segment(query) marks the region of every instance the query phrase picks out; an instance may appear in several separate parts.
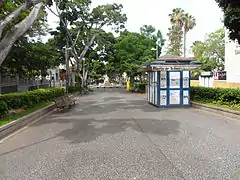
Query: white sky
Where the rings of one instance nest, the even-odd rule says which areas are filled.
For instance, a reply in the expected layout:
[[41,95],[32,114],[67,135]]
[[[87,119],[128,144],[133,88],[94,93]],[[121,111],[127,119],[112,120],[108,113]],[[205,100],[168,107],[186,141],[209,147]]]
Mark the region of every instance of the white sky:
[[[196,24],[195,28],[188,33],[187,38],[187,44],[188,50],[194,41],[199,40],[203,40],[206,34],[210,33],[222,27],[224,25],[221,21],[223,14],[221,10],[218,6],[215,0],[92,0],[92,5],[95,6],[110,3],[117,3],[123,5],[123,12],[127,14],[128,20],[126,24],[127,31],[135,32],[139,32],[140,27],[144,25],[153,25],[157,29],[161,30],[165,39],[167,39],[166,34],[170,25],[169,17],[168,16],[174,8],[181,8],[192,15],[196,18]],[[49,13],[48,22],[50,27],[54,28],[56,23],[57,19],[53,14]]]

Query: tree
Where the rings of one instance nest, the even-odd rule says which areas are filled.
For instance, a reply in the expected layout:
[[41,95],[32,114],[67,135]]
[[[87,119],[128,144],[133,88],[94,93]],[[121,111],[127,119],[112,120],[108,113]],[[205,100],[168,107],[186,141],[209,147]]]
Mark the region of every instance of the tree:
[[173,27],[169,28],[169,33],[167,34],[169,38],[170,43],[168,51],[168,53],[179,56],[183,53],[181,53],[182,47],[182,37],[183,39],[183,45],[184,43],[183,52],[185,58],[186,56],[186,46],[187,34],[189,31],[189,30],[193,29],[196,24],[196,22],[195,18],[187,13],[186,13],[180,8],[175,8],[170,15],[169,13],[170,21],[172,26]]
[[240,25],[239,27],[240,21],[240,1],[238,0],[216,0],[217,4],[218,2],[219,7],[221,7],[224,13],[224,25],[229,29],[230,33],[229,32],[229,37],[233,40],[237,39],[240,43]]
[[46,70],[53,67],[58,66],[60,63],[60,54],[57,50],[52,43],[52,40],[50,40],[46,43],[45,44],[41,42],[37,41],[28,41],[26,37],[21,37],[14,45],[11,51],[4,62],[3,65],[4,68],[7,69],[10,74],[20,74],[25,76],[34,77],[37,75],[43,75],[43,76],[47,74]]
[[137,33],[129,32],[125,31],[117,38],[116,49],[116,60],[115,65],[117,73],[118,71],[122,76],[123,72],[127,73],[128,77],[130,77],[130,80],[133,82],[135,76],[140,75],[137,71],[140,65],[150,61],[155,58],[154,52],[150,49],[154,47],[155,47],[155,42],[153,39],[145,37],[144,35]]
[[195,18],[191,15],[190,15],[187,13],[183,15],[183,28],[184,44],[184,57],[186,57],[186,39],[187,41],[186,37],[188,32],[196,26],[196,22]]
[[43,0],[26,0],[24,1],[19,0],[15,1],[3,1],[3,2],[0,7],[1,12],[0,27],[0,67],[6,58],[15,42],[23,35],[27,32],[27,31],[35,22],[38,18],[41,12],[43,5]]
[[202,65],[201,70],[205,71],[222,70],[224,66],[224,64],[225,58],[224,60],[225,52],[225,41],[224,39],[225,35],[224,30],[223,28],[209,34],[203,42],[199,41],[194,42],[192,48],[192,50],[197,61],[203,62],[202,63]]
[[156,29],[151,25],[143,25],[140,29],[140,33],[144,35],[145,37],[152,38],[156,37],[156,33],[155,35],[156,31]]
[[162,48],[163,47],[165,43],[165,38],[164,40],[162,34],[160,30],[156,30],[152,25],[145,25],[140,28],[140,33],[146,37],[146,38],[153,39],[156,43],[157,52],[157,56],[158,58],[161,54]]
[[173,55],[177,55],[180,56],[181,54],[182,44],[183,26],[183,22],[184,10],[183,10],[180,8],[176,8],[174,9],[173,9],[171,14],[169,14],[171,24],[171,28],[168,29],[169,31],[167,35],[168,35],[170,43],[168,49],[168,53]]
[[169,39],[170,43],[168,47],[168,53],[172,55],[175,55],[180,56],[182,52],[182,38],[183,32],[179,27],[173,26],[167,30],[169,30],[169,33],[168,31],[167,35]]
[[59,31],[54,34],[60,33],[59,37],[61,42],[63,38],[68,43],[68,47],[71,47],[71,54],[75,60],[77,65],[77,71],[81,78],[83,83],[87,80],[82,76],[81,71],[85,63],[81,62],[85,56],[87,52],[93,45],[96,38],[104,26],[111,26],[117,33],[120,29],[124,28],[124,24],[126,20],[126,15],[122,13],[122,5],[114,4],[101,5],[94,8],[91,11],[89,7],[91,1],[85,0],[79,0],[77,4],[76,1],[71,1],[67,3],[65,2],[60,2],[57,6],[57,10],[58,14],[57,15],[60,19],[60,24]]

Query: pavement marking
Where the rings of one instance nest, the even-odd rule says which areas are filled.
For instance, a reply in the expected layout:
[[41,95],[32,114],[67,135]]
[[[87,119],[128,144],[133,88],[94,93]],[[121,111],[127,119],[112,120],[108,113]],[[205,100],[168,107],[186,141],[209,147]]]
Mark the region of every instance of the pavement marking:
[[53,113],[55,110],[54,108],[53,110],[52,110],[44,115],[40,117],[38,117],[38,118],[34,120],[30,123],[16,131],[10,134],[4,138],[0,140],[0,144],[1,144],[5,141],[13,137],[19,133],[23,132],[24,131],[32,125],[38,121]]

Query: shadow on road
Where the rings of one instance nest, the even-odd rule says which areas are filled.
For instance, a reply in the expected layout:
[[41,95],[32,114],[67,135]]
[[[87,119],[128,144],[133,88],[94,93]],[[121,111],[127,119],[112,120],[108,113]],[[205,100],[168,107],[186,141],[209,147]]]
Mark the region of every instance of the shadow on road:
[[34,125],[35,126],[46,124],[65,124],[72,123],[72,128],[64,130],[56,135],[62,137],[67,140],[71,141],[71,143],[75,143],[90,142],[95,140],[99,137],[103,136],[105,134],[111,134],[111,135],[127,131],[129,129],[142,133],[159,135],[160,136],[168,136],[169,134],[173,134],[177,133],[180,125],[179,121],[166,119],[167,120],[145,119],[112,119],[114,118],[108,119],[95,120],[93,119],[85,119],[77,118],[73,119],[72,117],[59,117],[48,120],[42,121]]
[[[20,150],[37,145],[58,137],[62,137],[67,140],[74,144],[77,143],[84,143],[94,141],[102,136],[107,135],[113,135],[119,133],[123,133],[129,130],[137,132],[144,134],[150,134],[162,136],[167,136],[171,134],[179,133],[178,132],[180,126],[180,122],[176,121],[177,120],[166,119],[159,120],[151,118],[132,118],[136,112],[142,111],[143,112],[158,112],[162,110],[150,105],[144,100],[139,100],[139,98],[133,99],[127,99],[120,96],[118,97],[110,96],[108,97],[103,97],[96,100],[93,98],[85,99],[81,101],[74,107],[61,112],[56,112],[48,118],[44,119],[30,126],[43,126],[47,127],[50,125],[54,124],[54,127],[59,127],[58,125],[62,124],[66,124],[66,126],[61,126],[53,137],[50,137],[10,151],[0,154],[0,156],[4,155]],[[120,113],[124,113],[127,109],[129,113],[122,117],[121,117]],[[108,116],[109,113],[112,113],[112,116]]]

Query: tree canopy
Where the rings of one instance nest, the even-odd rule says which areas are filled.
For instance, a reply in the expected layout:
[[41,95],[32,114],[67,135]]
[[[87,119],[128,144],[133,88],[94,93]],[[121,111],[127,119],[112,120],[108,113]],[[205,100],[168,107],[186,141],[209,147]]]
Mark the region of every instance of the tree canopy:
[[132,32],[126,32],[128,31],[121,33],[120,37],[117,38],[116,49],[116,60],[115,69],[121,73],[126,72],[129,77],[133,77],[137,75],[137,68],[144,63],[145,63],[155,58],[155,53],[151,49],[155,47],[156,46],[156,42],[154,39],[147,37],[143,34],[136,33]]
[[230,33],[229,32],[229,37],[233,40],[237,39],[240,42],[240,6],[240,1],[238,0],[216,0],[216,1],[221,8],[223,9],[224,15],[224,25],[229,29]]
[[204,41],[196,41],[193,43],[192,50],[196,59],[201,62],[202,62],[202,65],[201,70],[205,71],[222,70],[223,70],[225,58],[225,42],[224,38],[225,36],[223,27],[222,29],[220,29],[207,35],[207,36]]

